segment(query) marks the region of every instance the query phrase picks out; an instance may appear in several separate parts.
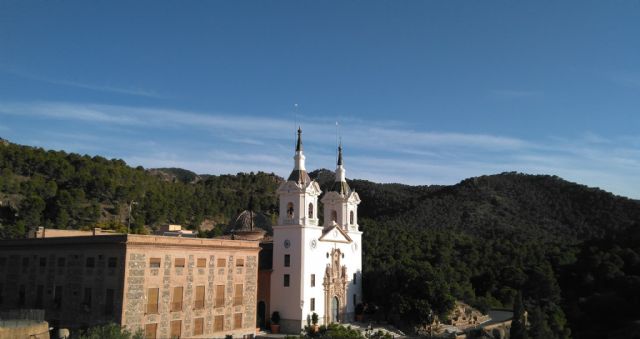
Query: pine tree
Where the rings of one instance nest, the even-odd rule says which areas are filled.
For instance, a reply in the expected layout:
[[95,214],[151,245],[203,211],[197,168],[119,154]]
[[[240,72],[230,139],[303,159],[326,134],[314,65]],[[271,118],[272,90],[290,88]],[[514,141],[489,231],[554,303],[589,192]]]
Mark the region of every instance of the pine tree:
[[528,336],[526,336],[524,312],[525,312],[523,304],[522,295],[522,291],[519,291],[516,296],[514,301],[513,310],[513,319],[511,324],[510,333],[510,339],[524,339]]

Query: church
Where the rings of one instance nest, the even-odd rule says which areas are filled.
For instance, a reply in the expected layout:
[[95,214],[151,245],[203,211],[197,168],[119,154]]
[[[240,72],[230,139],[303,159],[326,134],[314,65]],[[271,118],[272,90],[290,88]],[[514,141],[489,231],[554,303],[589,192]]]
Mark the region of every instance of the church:
[[[346,180],[341,144],[339,145],[334,184],[319,202],[322,192],[318,183],[310,178],[305,166],[305,158],[302,141],[302,131],[298,129],[293,169],[287,180],[280,185],[277,191],[279,198],[279,219],[273,227],[271,271],[266,276],[263,271],[259,277],[258,312],[262,311],[265,317],[275,312],[279,312],[281,331],[285,333],[298,333],[307,323],[314,312],[318,315],[319,324],[353,322],[356,305],[362,301],[362,233],[358,228],[357,208],[360,201],[358,194],[350,188]],[[319,219],[319,203],[323,205],[323,223]]]

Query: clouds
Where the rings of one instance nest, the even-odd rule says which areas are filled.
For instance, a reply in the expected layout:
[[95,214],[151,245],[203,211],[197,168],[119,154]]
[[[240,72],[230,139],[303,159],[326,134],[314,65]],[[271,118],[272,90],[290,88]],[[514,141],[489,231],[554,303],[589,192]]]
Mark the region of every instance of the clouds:
[[[20,134],[8,135],[13,142],[33,144],[33,140],[22,136],[38,136],[37,145],[47,148],[60,148],[70,151],[83,152],[124,159],[132,166],[159,167],[181,167],[200,173],[216,174],[255,171],[271,171],[284,176],[291,170],[295,128],[290,118],[271,113],[269,118],[217,112],[199,112],[149,107],[58,102],[14,103],[0,103],[0,115],[12,131],[18,127]],[[533,140],[501,135],[420,130],[402,123],[353,119],[343,119],[341,125],[348,176],[380,182],[400,182],[410,184],[452,184],[468,177],[510,171],[538,174],[551,174],[591,186],[597,186],[615,193],[640,198],[640,135],[631,135],[606,138],[593,132],[586,132],[571,138],[546,136]],[[333,168],[335,161],[335,121],[323,118],[302,118],[301,122],[308,168]]]
[[67,86],[95,91],[112,93],[153,98],[160,98],[165,97],[156,92],[140,88],[132,87],[115,86],[106,84],[100,85],[62,79],[58,79],[35,74],[21,70],[15,67],[9,67],[0,64],[0,71],[24,78],[26,79],[38,81],[55,85]]

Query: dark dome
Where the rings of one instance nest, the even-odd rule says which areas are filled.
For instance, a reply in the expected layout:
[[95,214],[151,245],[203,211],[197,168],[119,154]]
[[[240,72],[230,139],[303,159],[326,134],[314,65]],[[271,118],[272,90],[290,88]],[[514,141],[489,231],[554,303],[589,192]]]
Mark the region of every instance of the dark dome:
[[271,228],[271,224],[268,218],[261,213],[245,210],[238,215],[233,223],[230,231],[234,236],[234,238],[241,239],[254,240],[261,239]]

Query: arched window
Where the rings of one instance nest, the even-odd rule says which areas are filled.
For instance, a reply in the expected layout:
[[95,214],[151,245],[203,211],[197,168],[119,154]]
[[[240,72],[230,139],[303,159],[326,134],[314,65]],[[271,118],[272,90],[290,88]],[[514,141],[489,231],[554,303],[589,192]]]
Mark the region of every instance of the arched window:
[[314,210],[313,203],[309,203],[308,208],[308,218],[312,219],[314,214]]
[[332,212],[331,219],[333,222],[337,222],[337,213],[334,209]]
[[354,212],[352,211],[350,211],[350,224],[353,225],[354,223]]
[[292,202],[289,202],[287,206],[287,215],[289,219],[292,219],[294,215],[294,206]]

